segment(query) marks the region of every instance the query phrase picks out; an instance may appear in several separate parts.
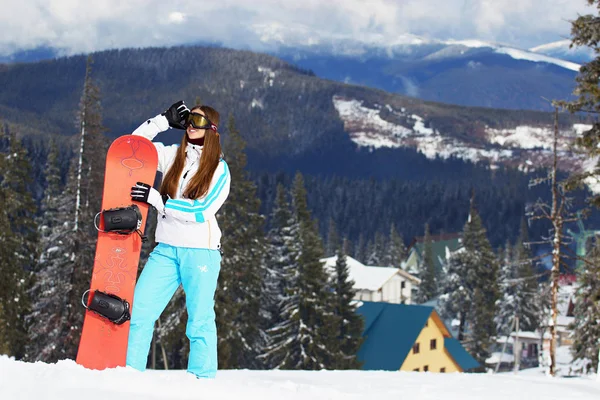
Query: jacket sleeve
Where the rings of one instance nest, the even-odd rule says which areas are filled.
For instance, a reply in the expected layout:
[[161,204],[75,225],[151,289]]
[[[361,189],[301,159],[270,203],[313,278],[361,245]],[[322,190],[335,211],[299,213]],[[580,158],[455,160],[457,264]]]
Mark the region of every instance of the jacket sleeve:
[[[158,133],[165,131],[169,129],[169,124],[165,116],[159,114],[155,117],[145,121],[131,134],[135,135],[142,136],[152,141]],[[177,145],[166,146],[162,143],[154,142],[153,143],[157,150],[158,156],[158,171],[164,173],[174,158],[177,150]]]
[[228,196],[230,189],[230,173],[226,162],[221,160],[213,176],[207,193],[204,197],[195,200],[185,199],[168,199],[165,204],[164,213],[166,216],[170,216],[186,222],[197,222],[202,223],[213,217],[224,203]]

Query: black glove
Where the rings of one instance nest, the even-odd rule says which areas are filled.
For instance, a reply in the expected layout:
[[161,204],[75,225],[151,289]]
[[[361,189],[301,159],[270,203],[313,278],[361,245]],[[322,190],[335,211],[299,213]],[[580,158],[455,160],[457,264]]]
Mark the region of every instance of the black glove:
[[137,182],[135,186],[131,188],[131,197],[133,201],[137,201],[147,203],[153,206],[160,211],[163,209],[166,202],[168,198],[166,195],[162,195],[155,189],[149,185],[145,183],[141,182]]
[[190,112],[188,108],[182,100],[175,103],[162,113],[166,118],[169,123],[169,126],[176,129],[180,129],[185,130],[186,128],[187,118]]

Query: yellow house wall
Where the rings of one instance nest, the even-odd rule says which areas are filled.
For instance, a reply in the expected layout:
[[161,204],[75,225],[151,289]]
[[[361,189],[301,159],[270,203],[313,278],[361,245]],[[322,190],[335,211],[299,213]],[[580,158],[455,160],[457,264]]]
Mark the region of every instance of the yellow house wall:
[[[420,344],[420,352],[417,354],[413,354],[413,350],[411,349],[400,369],[402,371],[413,371],[418,368],[421,373],[426,365],[429,367],[429,372],[440,372],[441,368],[445,368],[445,373],[456,372],[463,372],[448,354],[444,348],[444,337],[442,332],[432,318],[430,317],[427,324],[423,329],[415,342]],[[430,350],[430,341],[436,338],[436,350]]]

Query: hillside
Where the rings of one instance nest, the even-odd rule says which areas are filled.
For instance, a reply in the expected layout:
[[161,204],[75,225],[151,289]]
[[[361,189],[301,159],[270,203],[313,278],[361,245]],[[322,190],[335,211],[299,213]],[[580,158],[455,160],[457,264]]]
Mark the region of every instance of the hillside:
[[[362,161],[368,164],[375,148],[385,147],[390,150],[415,149],[430,159],[454,157],[503,165],[526,165],[535,155],[545,153],[544,146],[508,139],[525,131],[540,144],[550,132],[552,115],[542,112],[473,108],[426,102],[369,88],[325,80],[272,56],[228,49],[200,47],[174,47],[107,51],[94,54],[94,75],[103,96],[104,120],[110,137],[115,137],[131,131],[144,120],[160,112],[180,98],[192,104],[197,98],[222,112],[221,131],[226,131],[227,116],[231,114],[247,142],[251,164],[267,169],[274,166],[290,171],[305,165],[309,161],[323,173],[338,173],[352,168],[352,158],[359,152]],[[86,59],[83,55],[33,63],[0,65],[0,117],[20,132],[30,134],[73,135],[77,131],[74,117],[81,92]],[[572,116],[565,115],[560,118],[563,129],[567,132],[584,129],[575,125],[582,122]],[[386,156],[388,176],[395,176],[392,171],[403,165],[392,156]],[[182,133],[169,131],[160,138],[167,143],[179,142]]]

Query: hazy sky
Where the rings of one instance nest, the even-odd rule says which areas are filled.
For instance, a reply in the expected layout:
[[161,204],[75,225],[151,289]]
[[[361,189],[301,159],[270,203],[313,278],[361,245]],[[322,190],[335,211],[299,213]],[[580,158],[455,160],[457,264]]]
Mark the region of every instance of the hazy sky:
[[44,46],[62,48],[67,53],[86,52],[111,48],[173,45],[201,41],[218,42],[229,47],[262,50],[266,46],[261,40],[266,33],[280,34],[290,27],[304,39],[316,30],[322,36],[351,37],[358,38],[373,34],[391,41],[403,34],[409,33],[435,39],[476,39],[500,42],[524,48],[568,38],[570,33],[570,21],[580,14],[594,13],[596,9],[588,6],[586,0],[328,0],[277,1],[269,0],[0,0],[0,55],[6,55],[15,51]]

